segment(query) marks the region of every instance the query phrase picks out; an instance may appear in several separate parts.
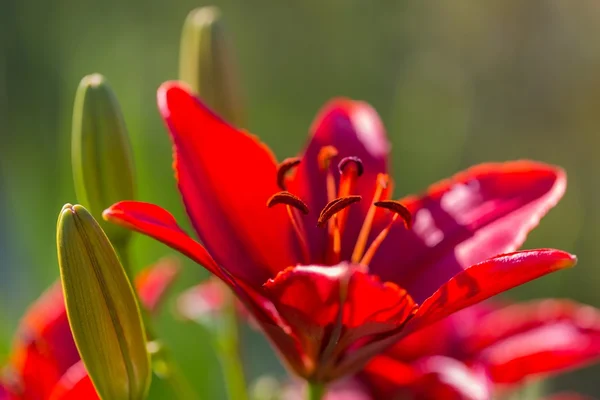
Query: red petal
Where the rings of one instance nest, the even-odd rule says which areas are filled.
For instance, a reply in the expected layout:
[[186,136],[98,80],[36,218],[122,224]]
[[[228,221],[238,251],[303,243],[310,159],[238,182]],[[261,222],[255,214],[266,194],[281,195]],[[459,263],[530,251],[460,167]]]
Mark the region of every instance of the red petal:
[[158,206],[148,203],[133,201],[124,201],[115,204],[103,212],[103,217],[108,221],[135,230],[156,239],[182,253],[198,263],[212,273],[225,281],[229,280],[224,271],[216,263],[204,247],[189,236],[180,228],[172,215],[165,210]]
[[32,341],[25,345],[19,344],[17,349],[11,357],[11,361],[7,369],[7,375],[10,380],[7,383],[11,393],[15,394],[20,400],[34,400],[46,398],[60,377],[62,372],[57,365],[57,360],[51,355],[47,353],[45,347],[38,347],[38,342]]
[[491,314],[481,320],[468,343],[474,346],[473,351],[478,348],[479,353],[473,355],[488,367],[492,379],[498,383],[515,383],[534,375],[553,373],[582,366],[600,358],[600,310],[569,301],[553,300],[546,300],[510,306]]
[[416,367],[411,364],[402,361],[385,355],[378,355],[371,360],[363,369],[360,375],[369,385],[377,395],[377,398],[392,398],[401,388],[409,388],[416,384],[420,374]]
[[[302,343],[303,351],[311,362],[304,373],[305,377],[317,373],[321,379],[329,380],[337,377],[335,371],[322,370],[339,353],[362,337],[392,331],[402,325],[413,312],[415,306],[410,297],[402,290],[393,284],[383,283],[357,268],[344,264],[332,267],[310,266],[290,267],[265,284],[265,290],[277,309],[279,313]],[[324,355],[330,340],[335,341],[334,346],[328,355]],[[336,329],[340,329],[338,341],[334,338]]]
[[48,400],[80,400],[82,399],[91,400],[100,399],[88,375],[83,362],[80,361],[72,366],[61,378],[60,380],[54,388]]
[[136,275],[135,283],[140,300],[147,310],[151,312],[155,312],[160,304],[163,297],[173,283],[179,272],[179,264],[176,258],[165,258],[145,269]]
[[213,113],[185,88],[175,81],[162,84],[158,92],[158,103],[160,111],[169,129],[174,145],[175,166],[179,188],[192,223],[203,243],[219,263],[229,270],[237,269],[245,274],[245,281],[261,284],[286,266],[293,265],[298,261],[296,243],[286,211],[280,207],[268,210],[266,203],[270,196],[278,192],[276,163],[271,151],[254,137],[234,128]]
[[425,328],[412,333],[398,341],[390,348],[385,351],[384,355],[406,362],[412,362],[425,356],[442,355],[451,355],[455,358],[466,359],[467,348],[472,344],[472,335],[478,331],[483,318],[496,310],[488,301],[469,307],[451,315]]
[[418,399],[428,399],[435,400],[439,399],[458,400],[486,400],[491,398],[491,387],[489,379],[482,368],[476,368],[470,367],[457,360],[451,358],[440,356],[435,356],[422,359],[417,365],[422,375],[419,380],[414,386],[412,390],[415,392]]
[[297,195],[307,203],[311,212],[305,219],[305,227],[310,243],[312,260],[317,263],[324,252],[326,241],[325,230],[316,228],[316,219],[328,201],[326,189],[326,173],[319,168],[318,155],[323,146],[334,146],[338,151],[338,155],[331,161],[330,170],[339,183],[338,162],[344,158],[354,156],[361,159],[364,169],[364,174],[358,178],[352,194],[362,195],[366,201],[349,209],[349,214],[341,247],[349,254],[343,254],[341,259],[348,259],[374,193],[377,173],[387,173],[387,160],[390,148],[383,125],[377,113],[371,106],[364,102],[340,98],[328,102],[319,112],[311,128],[311,136],[295,174],[288,184],[291,192]]
[[71,365],[79,360],[79,355],[72,337],[68,321],[60,283],[57,282],[46,291],[27,311],[18,328],[13,353],[11,357],[11,367],[23,386],[27,398],[37,398],[35,393],[47,393],[60,377]]
[[218,266],[205,249],[197,242],[192,239],[179,228],[171,214],[159,207],[151,204],[131,201],[116,203],[104,212],[105,219],[148,235],[172,247],[199,263],[230,286],[242,302],[248,309],[270,339],[285,356],[290,367],[295,370],[300,370],[302,365],[301,354],[297,348],[295,338],[289,335],[272,304],[248,284],[241,280],[233,279],[228,273]]
[[432,186],[424,196],[407,198],[400,201],[411,211],[414,218],[413,229],[407,230],[400,224],[395,225],[370,264],[371,271],[380,276],[383,280],[396,282],[408,290],[417,302],[422,302],[450,278],[466,268],[498,254],[512,252],[518,249],[524,241],[528,232],[537,225],[541,217],[559,201],[565,191],[566,177],[562,170],[545,164],[527,161],[516,161],[497,164],[482,164]]
[[576,262],[575,256],[558,250],[546,249],[519,252],[498,256],[470,267],[459,273],[443,285],[430,297],[422,304],[414,318],[407,324],[406,331],[413,331],[428,325],[464,308],[482,301],[497,294],[557,270],[574,266]]

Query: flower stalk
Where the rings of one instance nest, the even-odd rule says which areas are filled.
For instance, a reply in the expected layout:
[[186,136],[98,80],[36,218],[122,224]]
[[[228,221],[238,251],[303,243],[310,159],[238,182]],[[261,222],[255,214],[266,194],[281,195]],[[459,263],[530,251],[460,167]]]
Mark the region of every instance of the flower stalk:
[[307,385],[307,400],[322,400],[325,394],[326,389],[324,384],[322,383],[309,381]]

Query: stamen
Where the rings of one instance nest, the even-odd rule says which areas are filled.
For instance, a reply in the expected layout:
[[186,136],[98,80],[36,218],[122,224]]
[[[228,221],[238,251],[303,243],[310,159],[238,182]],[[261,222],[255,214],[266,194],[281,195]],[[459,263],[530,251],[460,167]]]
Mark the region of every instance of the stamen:
[[363,164],[361,159],[357,157],[345,157],[339,162],[338,167],[339,172],[342,177],[347,170],[347,167],[354,167],[356,172],[356,176],[360,176],[363,174],[364,170]]
[[410,211],[403,205],[399,201],[393,200],[389,200],[385,201],[379,201],[373,204],[377,207],[384,208],[389,210],[400,216],[403,220],[405,227],[409,229],[412,227],[412,215]]
[[267,201],[267,207],[271,208],[275,205],[280,204],[285,204],[294,208],[301,211],[305,215],[309,213],[309,209],[305,202],[298,197],[286,191],[281,191],[271,196]]
[[[338,193],[338,197],[348,197],[352,192],[357,178],[363,174],[364,168],[361,159],[357,157],[345,157],[338,163],[338,168],[341,178]],[[341,232],[343,232],[348,215],[348,210],[342,210],[337,216],[338,226]]]
[[303,225],[301,216],[298,214],[301,212],[306,215],[309,211],[308,206],[298,197],[286,191],[282,191],[273,195],[267,202],[267,206],[270,208],[278,204],[282,204],[286,205],[286,209],[292,225],[300,245],[304,263],[310,263],[310,253],[308,244],[306,238],[306,232]]
[[297,157],[290,157],[292,158],[287,158],[282,161],[277,167],[277,184],[283,191],[287,190],[285,183],[285,179],[287,174],[295,167],[301,162],[301,159]]
[[363,257],[360,261],[360,265],[368,266],[377,251],[389,233],[394,223],[399,217],[403,219],[404,224],[409,230],[412,225],[412,217],[410,211],[398,201],[380,201],[373,204],[377,207],[385,208],[395,213],[391,221],[379,234],[373,241]]
[[326,187],[328,202],[334,201],[335,197],[335,186],[336,186],[334,177],[331,172],[330,168],[329,168],[331,160],[338,155],[338,150],[333,146],[328,145],[321,148],[319,152],[318,157],[319,168],[323,171],[327,171],[326,182]]
[[361,259],[365,250],[368,237],[370,232],[377,208],[374,203],[379,202],[384,189],[386,188],[389,180],[389,175],[380,173],[377,177],[377,187],[376,187],[372,203],[368,211],[360,231],[352,254],[351,261],[357,264]]
[[319,152],[318,157],[319,167],[323,170],[328,170],[331,160],[338,155],[338,150],[333,146],[329,145],[321,148]]
[[336,214],[350,205],[357,202],[361,200],[361,196],[355,195],[336,199],[328,203],[322,210],[318,219],[317,226],[322,227],[332,217]]
[[347,196],[347,197],[335,199],[327,204],[320,214],[317,224],[318,227],[322,227],[326,223],[328,223],[328,239],[329,237],[328,248],[331,250],[327,252],[326,257],[327,262],[331,264],[335,264],[339,263],[341,255],[341,233],[337,217],[337,213],[343,210],[350,205],[361,200],[361,196]]

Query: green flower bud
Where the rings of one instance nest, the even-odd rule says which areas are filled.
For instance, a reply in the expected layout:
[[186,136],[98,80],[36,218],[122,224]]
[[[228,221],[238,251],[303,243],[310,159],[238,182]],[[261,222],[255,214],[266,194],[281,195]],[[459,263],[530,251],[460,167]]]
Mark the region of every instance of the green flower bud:
[[240,95],[240,88],[230,43],[226,34],[220,11],[215,7],[203,7],[192,10],[188,15],[183,26],[180,51],[180,79],[190,85],[193,91],[200,96],[205,103],[230,123],[240,127],[244,125],[243,107]]
[[100,221],[109,238],[119,247],[126,246],[131,237],[132,231],[102,221],[102,211],[118,201],[134,199],[134,168],[131,146],[123,117],[117,99],[103,76],[99,74],[93,74],[82,78],[76,94],[73,115],[72,138],[72,164],[76,193],[79,202],[87,207],[95,218]]
[[102,399],[119,400],[140,400],[145,398],[151,381],[149,354],[146,347],[146,338],[139,308],[131,285],[108,239],[98,224],[87,210],[81,206],[66,204],[59,215],[57,230],[57,245],[61,279],[69,322],[76,345],[96,390]]

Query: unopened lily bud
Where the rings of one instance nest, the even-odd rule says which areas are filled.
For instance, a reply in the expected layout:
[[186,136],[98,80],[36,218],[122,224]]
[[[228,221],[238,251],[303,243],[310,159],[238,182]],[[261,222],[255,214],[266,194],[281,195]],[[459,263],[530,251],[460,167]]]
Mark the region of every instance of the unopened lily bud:
[[134,199],[134,170],[131,146],[124,120],[116,97],[103,76],[99,74],[93,74],[82,78],[76,94],[73,115],[72,138],[72,164],[76,193],[79,202],[87,207],[95,218],[100,221],[109,238],[118,246],[125,246],[131,236],[131,231],[104,222],[101,216],[104,209],[119,201]]
[[60,272],[69,322],[76,345],[95,388],[102,399],[121,400],[140,400],[145,398],[150,382],[150,361],[146,346],[146,338],[139,307],[136,301],[132,287],[118,258],[106,235],[88,211],[83,206],[66,204],[59,215],[57,230],[57,244]]
[[180,52],[180,79],[188,84],[195,93],[210,107],[227,121],[235,126],[243,127],[244,123],[243,106],[240,96],[241,92],[232,50],[223,22],[220,11],[215,7],[202,7],[193,10],[189,13],[185,21],[182,33]]

